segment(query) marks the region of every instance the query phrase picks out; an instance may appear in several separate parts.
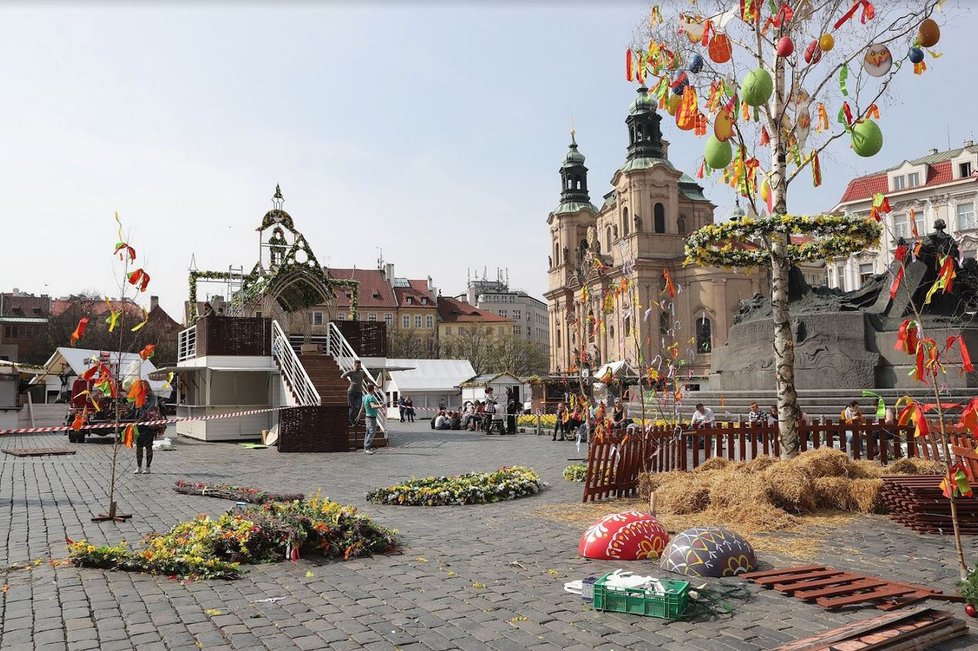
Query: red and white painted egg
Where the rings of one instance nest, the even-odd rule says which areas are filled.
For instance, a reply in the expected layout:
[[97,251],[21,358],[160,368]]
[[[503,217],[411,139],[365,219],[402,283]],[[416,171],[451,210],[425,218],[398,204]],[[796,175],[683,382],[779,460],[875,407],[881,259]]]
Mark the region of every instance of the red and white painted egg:
[[584,558],[610,560],[629,560],[656,559],[661,555],[669,540],[668,534],[662,525],[651,515],[635,511],[627,511],[606,516],[586,530],[579,545],[579,552]]

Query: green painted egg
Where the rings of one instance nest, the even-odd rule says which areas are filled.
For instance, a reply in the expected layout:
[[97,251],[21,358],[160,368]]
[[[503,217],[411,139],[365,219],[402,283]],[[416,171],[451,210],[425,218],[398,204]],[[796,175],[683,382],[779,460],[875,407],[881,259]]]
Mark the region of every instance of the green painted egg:
[[732,147],[729,141],[720,141],[714,135],[710,135],[707,141],[705,149],[705,161],[708,166],[713,169],[722,169],[727,167],[730,163],[732,159]]
[[741,97],[749,106],[756,107],[765,104],[769,99],[773,91],[773,81],[769,73],[763,68],[758,68],[748,73],[741,86]]
[[876,122],[870,119],[867,119],[854,125],[852,131],[852,149],[860,156],[865,157],[869,157],[873,156],[879,152],[883,143],[883,137],[880,129]]

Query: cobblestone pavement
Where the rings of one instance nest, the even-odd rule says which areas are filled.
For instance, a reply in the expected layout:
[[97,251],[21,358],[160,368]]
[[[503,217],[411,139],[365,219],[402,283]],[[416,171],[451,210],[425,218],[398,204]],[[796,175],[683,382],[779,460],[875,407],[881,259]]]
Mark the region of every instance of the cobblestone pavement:
[[[752,600],[737,604],[733,617],[711,621],[670,623],[659,619],[595,612],[562,590],[562,583],[621,565],[583,560],[575,553],[582,528],[538,517],[539,510],[580,501],[580,485],[561,480],[561,469],[577,454],[573,445],[527,434],[505,437],[430,430],[426,421],[411,425],[392,424],[393,447],[376,453],[293,454],[179,440],[175,452],[157,453],[152,476],[133,476],[133,451],[122,450],[119,507],[134,517],[124,524],[95,524],[89,518],[104,509],[110,446],[96,443],[73,445],[76,455],[31,459],[0,455],[0,567],[42,561],[31,569],[5,572],[0,640],[1,649],[327,649],[549,649],[569,651],[597,649],[769,649],[784,641],[878,614],[874,609],[832,613],[750,585]],[[273,490],[316,492],[359,506],[382,525],[399,529],[405,546],[402,554],[321,564],[305,560],[251,567],[241,580],[183,583],[163,577],[52,566],[44,560],[66,557],[65,536],[100,543],[137,539],[200,513],[220,514],[231,502],[174,493],[171,485],[179,478],[250,485]],[[866,518],[839,532],[839,548],[826,548],[820,562],[953,590],[956,573],[950,539],[917,535],[882,518]],[[365,503],[366,491],[408,476],[486,470],[513,464],[533,465],[551,486],[538,496],[503,504],[434,508],[379,506]],[[62,435],[0,437],[0,447],[69,447]],[[976,648],[978,637],[973,636],[943,646],[947,649]],[[762,560],[777,566],[798,561],[767,555]],[[968,540],[969,558],[978,557],[978,541]],[[640,565],[642,572],[662,574],[653,563]],[[930,602],[958,612],[961,606]]]

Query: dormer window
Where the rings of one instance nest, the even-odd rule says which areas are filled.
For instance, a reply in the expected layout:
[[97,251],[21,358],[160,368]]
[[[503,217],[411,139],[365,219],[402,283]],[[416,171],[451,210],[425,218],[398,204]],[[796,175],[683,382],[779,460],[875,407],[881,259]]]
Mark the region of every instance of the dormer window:
[[411,296],[405,298],[408,305],[413,305],[413,297],[409,297]]
[[912,188],[916,187],[920,185],[920,176],[918,172],[914,172],[907,175],[907,187]]
[[893,190],[896,191],[905,190],[905,178],[902,176],[894,176],[893,179]]
[[423,305],[427,305],[428,302],[426,297],[422,297],[421,300],[421,304]]
[[969,178],[972,174],[972,164],[970,161],[966,161],[959,164],[959,174],[960,178]]

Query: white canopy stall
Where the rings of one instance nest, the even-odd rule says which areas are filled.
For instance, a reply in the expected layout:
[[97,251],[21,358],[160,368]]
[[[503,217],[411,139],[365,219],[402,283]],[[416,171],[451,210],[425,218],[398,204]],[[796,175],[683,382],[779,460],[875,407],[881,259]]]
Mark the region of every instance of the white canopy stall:
[[[435,359],[387,359],[387,367],[406,369],[387,372],[388,379],[383,386],[389,400],[388,409],[388,418],[396,418],[400,415],[396,404],[401,396],[412,398],[416,410],[427,408],[436,410],[442,400],[447,407],[459,408],[460,404],[458,387],[466,379],[474,375],[474,370],[469,360]],[[431,415],[431,412],[420,411],[419,416]]]

